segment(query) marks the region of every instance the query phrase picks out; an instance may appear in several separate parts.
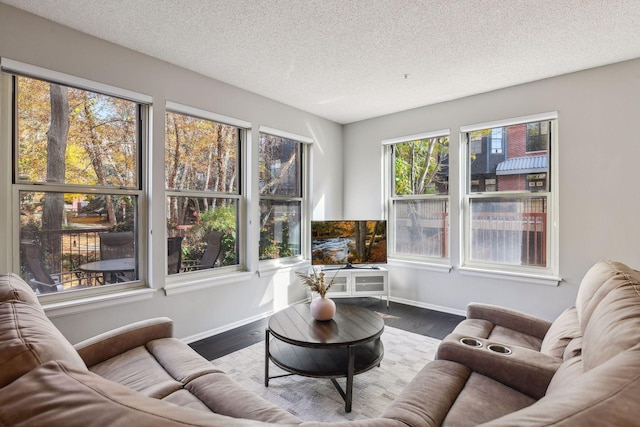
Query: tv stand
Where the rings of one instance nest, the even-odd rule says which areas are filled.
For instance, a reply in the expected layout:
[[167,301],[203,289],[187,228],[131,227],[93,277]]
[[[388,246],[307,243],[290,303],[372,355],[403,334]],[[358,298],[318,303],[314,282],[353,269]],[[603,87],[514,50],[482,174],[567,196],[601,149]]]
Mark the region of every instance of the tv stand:
[[327,271],[333,271],[349,269],[371,270],[379,270],[380,268],[379,266],[371,265],[358,265],[354,266],[353,264],[349,263],[341,266],[323,267],[322,270],[326,272]]
[[387,307],[389,306],[389,288],[388,271],[386,268],[377,266],[354,266],[349,267],[344,266],[339,268],[328,266],[322,269],[325,274],[325,283],[329,283],[332,279],[334,283],[326,294],[330,297],[358,297],[373,296],[386,297]]

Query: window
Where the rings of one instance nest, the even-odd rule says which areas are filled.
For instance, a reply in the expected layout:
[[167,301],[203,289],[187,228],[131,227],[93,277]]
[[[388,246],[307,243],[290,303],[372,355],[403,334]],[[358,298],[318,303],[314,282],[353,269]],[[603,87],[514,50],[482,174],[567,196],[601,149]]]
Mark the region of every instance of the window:
[[[14,236],[19,252],[20,273],[38,294],[59,293],[73,290],[110,289],[130,286],[140,279],[144,260],[140,253],[144,243],[141,229],[141,206],[144,206],[142,161],[147,122],[146,97],[95,83],[14,62],[3,61],[3,80],[6,90],[10,91],[13,108],[13,187],[18,235]],[[105,243],[116,235],[123,243],[117,251],[107,247]],[[23,68],[38,71],[37,76],[25,75]],[[46,75],[55,76],[55,80],[48,80]]]
[[241,265],[242,256],[240,219],[244,210],[242,195],[241,149],[245,134],[243,127],[249,126],[244,122],[173,103],[168,103],[165,121],[165,164],[167,243],[167,274],[175,274],[207,270],[212,268],[231,267],[238,269]]
[[[543,270],[553,271],[556,263],[553,257],[556,238],[550,226],[554,210],[552,174],[549,168],[552,151],[552,130],[555,125],[556,113],[526,117],[503,122],[467,127],[462,129],[467,144],[466,187],[463,210],[464,214],[464,231],[463,265],[532,272]],[[498,133],[505,142],[503,152],[498,156],[493,153],[479,153],[472,149],[472,141],[480,135],[491,135],[492,142]],[[530,153],[530,135],[540,135],[543,129],[547,143],[536,146],[535,153]]]
[[259,260],[276,259],[299,256],[302,252],[302,222],[305,217],[305,189],[303,178],[305,172],[303,157],[306,145],[294,137],[282,136],[270,129],[270,132],[261,132],[258,147],[259,156],[258,183],[260,198],[260,229]]
[[548,150],[550,138],[550,131],[551,127],[549,121],[540,121],[542,122],[528,123],[526,129],[527,133],[526,150],[528,152],[543,151]]
[[476,132],[477,133],[472,133],[470,136],[470,154],[481,154],[483,151],[483,139],[481,134]]
[[449,141],[448,130],[385,141],[390,154],[389,215],[393,236],[392,254],[409,258],[414,257],[448,258],[449,208],[449,159],[448,155]]
[[491,131],[491,154],[501,154],[503,151],[503,140],[504,128],[492,128]]

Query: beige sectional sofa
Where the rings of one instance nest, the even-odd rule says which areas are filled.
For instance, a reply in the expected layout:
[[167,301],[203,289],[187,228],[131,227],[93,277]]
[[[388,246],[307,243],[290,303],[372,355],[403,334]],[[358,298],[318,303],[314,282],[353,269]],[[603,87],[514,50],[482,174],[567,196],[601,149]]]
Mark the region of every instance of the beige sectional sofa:
[[[414,426],[515,425],[636,425],[640,416],[637,400],[640,395],[640,273],[618,263],[600,261],[585,275],[576,302],[575,313],[561,316],[556,322],[550,323],[513,311],[495,307],[471,305],[469,317],[440,345],[436,361],[427,364],[389,407],[376,419],[329,424],[303,421],[244,389],[172,335],[172,322],[164,317],[126,326],[72,346],[46,317],[30,287],[17,274],[0,275],[0,426],[167,426],[183,425],[226,426],[297,425],[306,427],[322,425],[388,427]],[[510,353],[491,351],[496,343],[508,348]]]
[[[427,364],[393,405],[398,406],[403,399],[413,407],[422,407],[423,417],[434,421],[431,425],[465,426],[483,424],[494,426],[621,426],[640,425],[640,298],[640,273],[620,263],[603,260],[595,264],[586,274],[581,282],[574,307],[568,309],[552,323],[505,308],[470,304],[468,316],[439,346],[435,362]],[[440,395],[437,404],[424,405],[424,399],[417,397],[433,391],[433,383],[446,392]],[[511,352],[507,354],[489,350],[494,345],[508,348]],[[479,346],[462,344],[466,337],[478,342]]]

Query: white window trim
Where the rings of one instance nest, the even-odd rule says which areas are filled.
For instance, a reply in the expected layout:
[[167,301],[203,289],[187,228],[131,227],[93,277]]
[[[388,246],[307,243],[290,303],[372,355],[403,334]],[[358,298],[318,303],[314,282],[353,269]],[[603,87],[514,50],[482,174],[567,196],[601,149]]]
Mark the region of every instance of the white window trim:
[[523,124],[540,121],[551,120],[558,120],[558,111],[549,112],[536,114],[523,116],[501,120],[492,121],[481,123],[462,126],[460,128],[460,133],[464,134],[469,132],[497,127],[507,127],[507,126]]
[[[10,76],[0,73],[0,171],[0,200],[10,201],[12,196],[12,153],[13,147],[11,123],[12,117],[12,109],[4,107],[10,107],[13,102],[11,92],[5,89],[5,85],[10,84],[11,80]],[[13,225],[13,220],[12,203],[3,203],[0,209],[0,241],[6,243],[0,245],[0,270],[9,271],[13,266],[16,251],[15,247],[12,243],[12,236],[18,236]]]
[[[451,256],[451,250],[443,257],[431,257],[416,255],[407,255],[397,254],[394,252],[395,244],[395,227],[393,213],[393,201],[400,199],[393,194],[394,189],[392,184],[393,172],[393,157],[391,147],[396,144],[423,139],[442,137],[449,137],[449,144],[451,144],[450,128],[444,129],[385,139],[381,140],[382,152],[382,165],[383,171],[382,175],[383,183],[382,187],[383,195],[382,199],[384,204],[383,209],[385,217],[389,224],[387,232],[389,240],[389,244],[390,248],[388,258],[389,263],[399,265],[404,264],[412,267],[423,266],[423,269],[434,271],[444,271],[449,272],[453,269],[450,264]],[[446,198],[450,209],[451,205],[451,191],[446,195],[434,195],[429,197],[415,196],[403,197],[406,200],[412,197],[422,200],[431,199],[437,200]],[[449,241],[449,248],[452,248]]]
[[[459,253],[460,265],[459,270],[464,274],[493,278],[507,278],[517,281],[554,286],[558,285],[562,279],[559,274],[559,148],[559,128],[558,111],[548,112],[469,125],[460,127],[460,142],[459,159],[460,171],[459,192],[460,196],[459,205]],[[549,174],[553,177],[547,199],[548,233],[548,264],[546,268],[513,266],[482,262],[469,262],[469,234],[466,228],[469,219],[468,186],[469,173],[467,162],[468,154],[467,133],[478,130],[516,125],[545,120],[553,121],[552,130],[552,142],[550,147]],[[522,195],[522,192],[489,193],[488,197],[506,197],[510,195]]]
[[260,125],[259,128],[259,132],[262,133],[269,134],[275,136],[293,140],[300,143],[307,144],[313,144],[314,140],[313,138],[289,132]]
[[561,276],[553,275],[540,274],[521,272],[511,271],[503,269],[501,270],[492,270],[480,268],[468,267],[460,267],[459,270],[461,274],[465,275],[492,279],[507,280],[524,283],[551,286],[558,286],[562,280]]
[[[295,256],[273,259],[259,260],[259,247],[256,247],[256,259],[258,259],[258,265],[257,274],[261,277],[266,277],[275,273],[279,268],[295,268],[307,262],[310,257],[310,253],[307,249],[310,245],[310,240],[311,201],[312,199],[311,192],[312,178],[311,168],[313,157],[313,149],[314,139],[309,137],[261,125],[259,127],[259,135],[263,133],[295,141],[304,145],[302,152],[303,153],[301,161],[302,169],[301,186],[302,190],[301,203],[302,210],[301,217],[301,247],[300,254]],[[258,203],[261,198],[258,189]]]
[[53,318],[92,311],[109,307],[151,299],[157,290],[152,288],[145,288],[141,289],[135,289],[119,292],[113,292],[104,294],[87,296],[86,298],[76,298],[78,299],[50,302],[45,300],[41,300],[42,307],[49,318]]
[[153,97],[129,90],[120,88],[106,84],[97,82],[60,72],[2,57],[0,60],[0,67],[3,72],[13,73],[30,77],[49,81],[90,91],[121,98],[144,104],[153,104]]
[[237,271],[231,272],[227,271],[226,274],[217,275],[213,277],[210,275],[189,275],[188,279],[182,276],[180,280],[170,281],[168,279],[178,275],[167,276],[166,284],[163,289],[166,296],[171,296],[199,290],[212,288],[250,280],[256,274],[248,271]]
[[[240,158],[237,163],[241,169],[242,179],[240,180],[242,187],[238,189],[238,194],[221,193],[202,190],[186,190],[164,189],[165,196],[205,198],[224,198],[237,200],[239,220],[236,236],[248,235],[247,219],[247,187],[248,176],[246,151],[250,145],[251,122],[246,121],[171,101],[165,101],[165,113],[171,113],[182,114],[238,128],[242,134],[240,138],[241,146],[237,148]],[[242,280],[247,280],[248,251],[246,247],[241,247],[239,256],[239,263],[235,265],[180,274],[164,275],[165,281],[164,291],[166,295],[172,295],[210,287],[232,283]],[[165,256],[163,271],[167,272],[167,260]],[[164,218],[166,218],[166,211],[167,207],[165,202],[164,207]],[[165,228],[165,246],[167,241]],[[215,278],[215,282],[211,281]]]
[[[16,272],[20,270],[19,257],[19,245],[20,225],[15,215],[19,200],[19,191],[60,192],[88,191],[98,194],[124,194],[138,197],[138,213],[137,236],[139,244],[138,255],[138,280],[95,289],[85,289],[81,291],[38,296],[43,305],[51,309],[64,308],[64,313],[74,313],[84,311],[79,306],[94,302],[131,297],[133,302],[152,287],[147,280],[147,250],[148,236],[143,230],[147,230],[148,194],[148,159],[153,99],[151,96],[36,66],[2,57],[0,58],[1,92],[10,98],[1,100],[0,111],[12,101],[10,91],[4,86],[11,84],[4,76],[19,75],[27,78],[38,79],[101,94],[131,101],[143,106],[139,119],[146,125],[140,129],[141,137],[139,144],[139,163],[136,173],[138,182],[136,188],[98,187],[62,183],[58,184],[14,182],[11,175],[11,166],[7,167],[7,183],[0,192],[8,191],[11,202],[7,204],[9,214],[7,218],[11,231],[7,238],[12,249],[12,254],[8,261],[10,269]],[[6,116],[0,117],[0,123],[7,126],[7,133],[0,135],[0,142],[6,140],[2,145],[12,154],[18,142],[13,140],[12,129],[14,125],[11,121],[13,107],[7,107]],[[7,164],[14,157],[10,154],[7,158]]]
[[432,131],[410,135],[385,139],[381,141],[382,145],[393,145],[399,143],[431,138],[437,137],[450,136],[450,129],[441,129],[443,130]]
[[246,130],[251,128],[251,122],[211,112],[210,111],[166,100],[165,107],[166,112],[172,112],[182,114],[212,121],[219,123],[241,128]]
[[442,263],[439,263],[432,259],[428,262],[423,261],[423,259],[404,257],[389,256],[388,261],[388,265],[392,267],[411,268],[417,270],[440,272],[448,273],[452,271],[453,267],[450,263],[448,258],[444,259]]

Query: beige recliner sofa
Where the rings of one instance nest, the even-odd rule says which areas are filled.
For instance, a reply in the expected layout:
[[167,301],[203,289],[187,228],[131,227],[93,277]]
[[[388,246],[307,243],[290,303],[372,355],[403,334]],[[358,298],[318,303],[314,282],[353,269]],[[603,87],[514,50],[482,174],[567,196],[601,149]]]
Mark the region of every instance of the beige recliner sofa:
[[[464,320],[440,345],[434,362],[427,364],[386,411],[384,416],[409,419],[414,414],[421,415],[412,419],[410,425],[468,426],[481,424],[491,426],[619,426],[640,425],[640,411],[640,273],[620,263],[603,260],[594,265],[585,275],[580,285],[575,308],[569,309],[553,323],[505,308],[471,305],[470,319]],[[575,309],[575,314],[565,315]]]
[[123,327],[72,346],[47,318],[32,289],[17,274],[0,275],[0,425],[52,426],[127,425],[237,425],[234,418],[285,424],[300,424],[296,417],[249,392],[197,354],[183,342],[172,337],[172,321],[167,318],[152,319]]
[[[497,426],[588,425],[635,425],[640,417],[640,408],[636,401],[640,395],[640,275],[622,264],[602,261],[593,267],[583,280],[576,308],[581,337],[572,338],[574,350],[560,358],[534,349],[458,332],[447,337],[439,347],[436,361],[428,363],[379,418],[339,423],[304,422],[244,389],[180,341],[171,337],[171,320],[156,319],[127,326],[72,346],[46,317],[30,287],[17,275],[0,275],[0,426],[166,426],[189,425],[237,427],[270,425],[331,426],[342,427],[463,426],[484,423]],[[494,352],[488,347],[500,344],[511,350],[511,354]],[[471,346],[461,342],[462,338],[475,339],[482,346]]]

